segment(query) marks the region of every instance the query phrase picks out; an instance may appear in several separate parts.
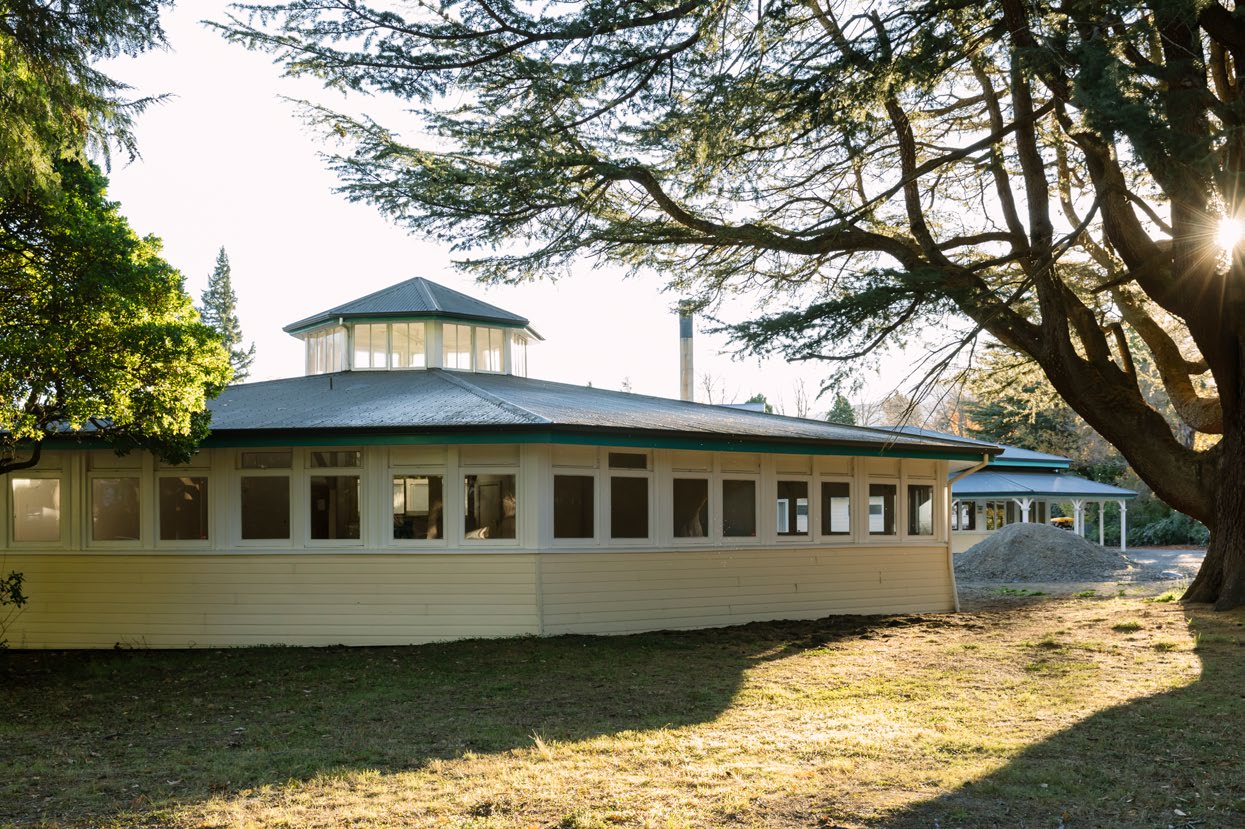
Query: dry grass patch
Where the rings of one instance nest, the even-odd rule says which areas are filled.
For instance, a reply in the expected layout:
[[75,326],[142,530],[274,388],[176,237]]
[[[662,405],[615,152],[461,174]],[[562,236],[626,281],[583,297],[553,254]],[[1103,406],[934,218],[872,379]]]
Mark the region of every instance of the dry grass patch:
[[[1240,614],[1195,613],[1196,639],[1179,605],[1115,598],[1090,601],[1010,596],[960,614],[922,617],[841,617],[812,622],[760,624],[721,630],[606,638],[573,637],[466,642],[413,648],[42,654],[14,652],[0,657],[0,824],[76,827],[471,827],[478,829],[641,827],[822,827],[1055,825],[1061,815],[1081,826],[1168,825],[1176,808],[1221,827],[1245,821],[1245,760],[1225,752],[1220,738],[1245,726],[1239,688],[1245,687]],[[1104,632],[1131,619],[1141,626],[1127,639]]]

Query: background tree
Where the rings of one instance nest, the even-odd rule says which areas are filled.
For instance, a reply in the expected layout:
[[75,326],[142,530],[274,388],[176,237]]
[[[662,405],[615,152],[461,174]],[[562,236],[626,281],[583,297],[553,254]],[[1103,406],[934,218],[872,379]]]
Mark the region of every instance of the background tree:
[[[745,349],[853,364],[883,345],[943,332],[931,370],[955,362],[984,333],[1036,363],[1062,398],[1116,448],[1165,501],[1212,527],[1208,556],[1187,597],[1224,608],[1245,604],[1245,258],[1215,241],[1218,228],[1239,228],[1245,177],[1245,84],[1237,81],[1245,53],[1245,17],[1217,0],[881,0],[866,7],[843,0],[666,0],[641,5],[591,0],[571,6],[454,0],[401,15],[388,8],[296,0],[224,26],[232,40],[274,52],[290,74],[315,76],[331,87],[394,95],[416,103],[410,142],[382,124],[312,107],[311,116],[348,143],[332,162],[350,199],[370,202],[397,221],[479,254],[465,263],[485,278],[513,280],[562,271],[584,256],[665,271],[678,293],[710,306],[724,291],[767,284],[789,307],[733,327]],[[1201,450],[1183,443],[1139,388],[1129,331],[1144,345],[1182,422],[1221,441]],[[426,128],[441,138],[434,147],[417,136]]]
[[55,169],[60,183],[54,192],[27,190],[24,197],[0,199],[0,474],[36,464],[45,438],[63,435],[65,430],[86,430],[120,451],[147,447],[169,463],[186,461],[209,429],[205,400],[218,392],[229,379],[228,357],[214,332],[201,323],[177,271],[161,258],[158,238],[138,238],[104,193],[106,181],[96,167],[61,160]]
[[219,250],[214,269],[202,297],[201,317],[203,322],[218,333],[230,356],[234,382],[242,382],[248,377],[255,355],[255,346],[253,342],[247,349],[242,346],[243,336],[240,323],[236,313],[237,297],[231,282],[231,268],[224,246]]
[[774,413],[774,406],[768,400],[764,393],[755,393],[744,402],[750,404],[760,405],[764,413]]
[[848,399],[841,394],[836,394],[834,402],[825,419],[829,422],[847,425],[856,425],[856,420],[854,408]]
[[133,118],[157,98],[127,99],[128,86],[95,68],[97,61],[125,54],[133,55],[164,45],[165,37],[159,21],[159,9],[169,3],[164,0],[115,0],[111,2],[27,0],[8,0],[0,5],[0,175],[0,199],[28,190],[56,187],[58,160],[66,158],[84,161],[89,151],[106,157],[114,145],[133,158],[137,152],[132,130]]

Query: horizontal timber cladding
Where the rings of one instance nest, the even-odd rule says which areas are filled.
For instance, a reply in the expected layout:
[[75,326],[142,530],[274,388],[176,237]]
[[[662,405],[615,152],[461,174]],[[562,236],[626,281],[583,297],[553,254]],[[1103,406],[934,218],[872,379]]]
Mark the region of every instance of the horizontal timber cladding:
[[4,567],[25,573],[28,602],[8,631],[10,646],[32,648],[151,647],[198,647],[281,644],[294,645],[402,645],[450,639],[538,634],[536,555],[262,555],[90,555],[27,556],[8,554]]
[[543,557],[541,567],[543,633],[624,633],[658,629],[710,627],[766,620],[816,618],[829,615],[951,611],[956,605],[944,544],[921,547],[862,547],[619,553],[558,554]]
[[461,638],[574,633],[616,634],[662,629],[718,626],[765,620],[814,618],[835,614],[949,611],[955,604],[945,545],[895,547],[864,547],[511,554],[379,555],[362,554],[210,555],[6,555],[3,567],[25,573],[28,605],[16,616],[7,634],[11,646],[20,648],[187,647],[266,645],[402,645]]

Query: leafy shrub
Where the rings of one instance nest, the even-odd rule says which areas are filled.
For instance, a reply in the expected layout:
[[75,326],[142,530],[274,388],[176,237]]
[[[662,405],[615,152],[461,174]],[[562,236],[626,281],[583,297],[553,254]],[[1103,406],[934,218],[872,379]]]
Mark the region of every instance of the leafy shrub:
[[1139,534],[1142,545],[1170,545],[1185,544],[1206,545],[1209,540],[1209,530],[1201,523],[1182,513],[1172,511],[1170,515],[1156,522],[1148,524],[1140,530]]

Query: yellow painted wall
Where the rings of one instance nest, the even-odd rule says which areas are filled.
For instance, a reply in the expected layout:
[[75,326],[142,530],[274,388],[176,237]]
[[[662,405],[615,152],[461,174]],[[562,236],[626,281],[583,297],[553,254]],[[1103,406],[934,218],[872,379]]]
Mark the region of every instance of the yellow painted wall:
[[397,645],[456,638],[538,634],[535,555],[336,555],[332,554],[130,555],[7,555],[4,567],[25,573],[28,602],[7,634],[11,646],[29,648],[152,647],[180,647],[274,644],[303,645]]
[[620,633],[655,629],[706,627],[776,619],[806,619],[838,614],[953,611],[955,602],[944,546],[900,548],[866,547],[545,555],[542,562],[544,632]]
[[945,611],[955,607],[945,545],[901,548],[874,547],[662,552],[502,554],[386,554],[6,555],[4,567],[24,572],[30,601],[7,633],[11,646],[20,648],[191,647],[273,644],[302,645],[399,645],[457,638],[560,633],[615,633],[734,624],[757,620],[815,618],[832,614]]

